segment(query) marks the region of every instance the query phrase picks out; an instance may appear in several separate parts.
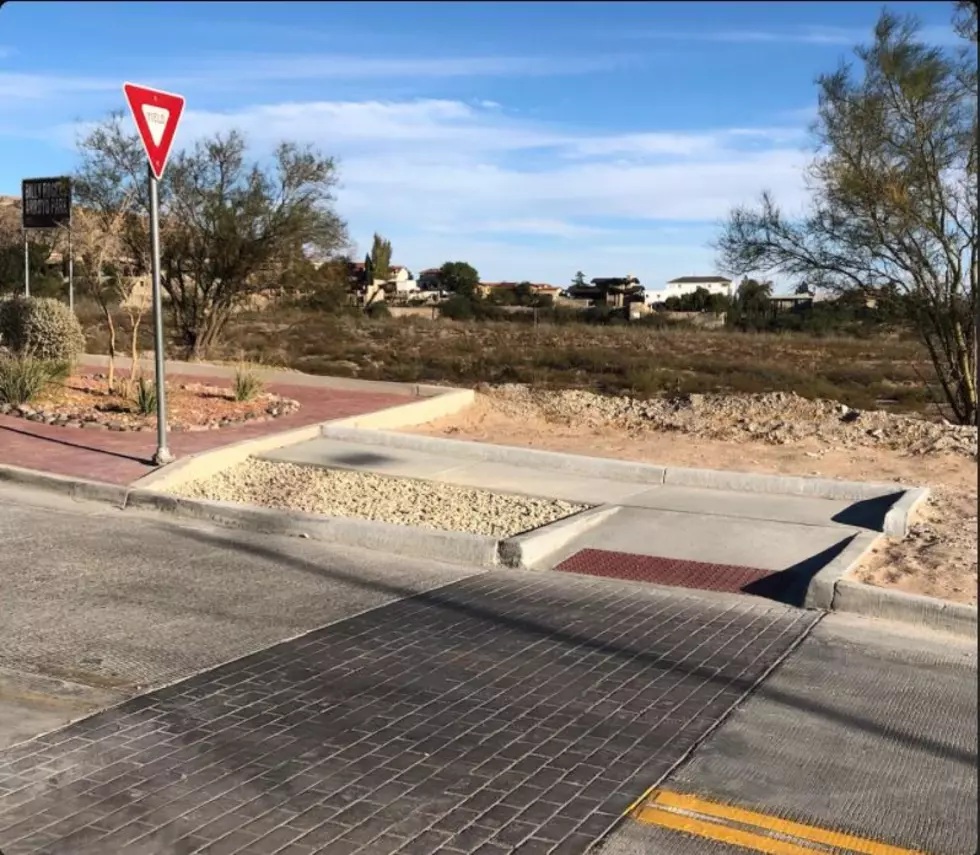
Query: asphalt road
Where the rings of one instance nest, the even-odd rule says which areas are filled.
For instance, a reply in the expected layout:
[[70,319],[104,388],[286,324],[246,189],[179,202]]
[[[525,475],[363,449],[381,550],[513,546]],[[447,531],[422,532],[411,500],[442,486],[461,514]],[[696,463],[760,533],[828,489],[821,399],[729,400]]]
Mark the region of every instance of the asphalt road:
[[[0,748],[0,821],[0,851],[15,853],[313,853],[584,853],[597,838],[603,855],[745,852],[745,835],[817,840],[831,832],[846,833],[849,850],[816,843],[811,851],[917,852],[969,855],[976,847],[976,647],[865,622],[818,616],[744,596],[714,595],[558,574],[478,571],[138,515],[0,485]],[[743,811],[732,823],[718,819],[734,806]],[[109,706],[63,730],[54,728]],[[639,800],[636,819],[621,818]]]

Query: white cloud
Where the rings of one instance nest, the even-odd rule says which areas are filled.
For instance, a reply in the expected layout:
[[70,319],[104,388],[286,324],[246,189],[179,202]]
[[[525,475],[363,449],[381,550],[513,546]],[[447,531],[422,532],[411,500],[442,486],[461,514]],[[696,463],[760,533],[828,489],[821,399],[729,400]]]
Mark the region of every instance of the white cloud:
[[656,131],[628,134],[599,134],[517,118],[505,111],[450,100],[431,99],[402,102],[323,102],[262,105],[225,114],[189,111],[180,132],[181,145],[219,130],[239,127],[259,147],[267,150],[282,138],[310,142],[340,160],[339,208],[350,221],[352,236],[365,246],[375,230],[392,239],[399,262],[418,270],[451,259],[470,259],[486,278],[565,282],[577,270],[633,272],[654,284],[684,273],[713,270],[713,252],[706,246],[716,223],[736,204],[754,200],[763,188],[771,188],[786,209],[797,207],[803,199],[802,170],[805,160],[799,127],[717,129],[706,131]]
[[301,55],[261,54],[232,54],[216,55],[203,62],[182,64],[180,83],[204,83],[213,86],[228,82],[236,83],[267,81],[334,80],[407,80],[490,77],[528,77],[589,74],[623,67],[635,59],[627,55],[581,57],[573,56],[470,56],[450,57],[351,55],[318,53]]
[[[734,205],[753,201],[764,187],[772,190],[785,210],[797,208],[803,200],[802,168],[806,160],[798,126],[698,130],[666,129],[614,134],[546,124],[497,108],[442,98],[408,101],[326,101],[258,105],[227,113],[189,110],[178,133],[178,146],[190,146],[196,139],[233,128],[243,130],[257,151],[268,151],[283,138],[312,143],[339,160],[338,208],[349,220],[352,237],[364,247],[377,230],[393,241],[398,262],[416,270],[454,259],[470,260],[487,279],[566,282],[578,268],[595,275],[632,272],[653,286],[682,273],[713,272],[713,253],[707,246],[716,224]],[[59,135],[69,146],[76,137],[77,126],[63,126]]]
[[121,81],[80,76],[52,76],[18,73],[0,72],[0,99],[42,100],[73,93],[121,90]]
[[[744,30],[740,29],[713,31],[709,30],[689,31],[673,31],[643,30],[620,33],[624,37],[655,40],[696,42],[746,44],[765,43],[774,44],[807,44],[821,46],[834,46],[849,47],[869,42],[873,34],[872,28],[848,28],[824,26],[811,26],[784,30]],[[962,43],[950,26],[923,26],[919,36],[928,43],[941,46]]]

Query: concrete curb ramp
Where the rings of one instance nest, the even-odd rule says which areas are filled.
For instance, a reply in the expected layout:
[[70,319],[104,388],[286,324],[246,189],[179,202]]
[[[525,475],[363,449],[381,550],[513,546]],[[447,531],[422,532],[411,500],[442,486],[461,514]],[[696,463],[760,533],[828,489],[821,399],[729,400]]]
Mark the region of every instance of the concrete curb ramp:
[[357,418],[324,423],[321,430],[322,436],[335,440],[425,452],[433,455],[507,464],[587,477],[603,478],[635,483],[799,496],[847,501],[863,501],[894,496],[894,502],[885,515],[883,532],[900,538],[907,535],[910,517],[914,509],[928,494],[927,488],[901,488],[894,484],[850,481],[663,466],[523,448],[399,433],[391,430],[366,429]]
[[273,534],[301,537],[365,549],[487,568],[501,566],[526,567],[545,558],[620,509],[607,507],[593,508],[510,538],[500,539],[489,536],[402,525],[355,518],[333,517],[299,512],[289,512],[249,505],[184,498],[145,488],[106,484],[9,466],[0,466],[0,481],[47,490],[78,500],[105,503],[122,510],[152,510],[187,519],[210,522],[229,527]]
[[[221,502],[185,499],[150,489],[107,484],[8,466],[0,466],[0,481],[51,491],[78,500],[104,503],[122,510],[153,510],[188,519],[207,521],[230,527],[307,538],[361,548],[487,568],[500,566],[534,568],[581,534],[611,518],[622,509],[617,506],[597,506],[523,534],[501,540],[492,537],[347,518],[330,517]],[[849,570],[858,563],[882,535],[876,532],[860,532],[853,537],[841,553],[810,580],[803,608],[848,612],[911,624],[943,632],[977,638],[978,608],[868,585],[844,578]]]

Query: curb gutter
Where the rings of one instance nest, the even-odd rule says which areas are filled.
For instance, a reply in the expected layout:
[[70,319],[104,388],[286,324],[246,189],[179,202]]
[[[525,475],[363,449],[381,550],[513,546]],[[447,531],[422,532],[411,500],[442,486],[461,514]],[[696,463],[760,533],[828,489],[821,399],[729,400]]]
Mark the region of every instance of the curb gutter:
[[542,560],[580,534],[617,512],[619,507],[594,508],[510,538],[500,539],[490,536],[423,528],[369,520],[284,511],[234,503],[200,500],[174,496],[154,489],[107,484],[15,467],[0,466],[0,482],[14,483],[63,495],[78,501],[91,501],[109,505],[121,511],[155,511],[190,520],[204,521],[232,528],[305,538],[346,546],[486,568],[501,566],[530,567],[529,562]]

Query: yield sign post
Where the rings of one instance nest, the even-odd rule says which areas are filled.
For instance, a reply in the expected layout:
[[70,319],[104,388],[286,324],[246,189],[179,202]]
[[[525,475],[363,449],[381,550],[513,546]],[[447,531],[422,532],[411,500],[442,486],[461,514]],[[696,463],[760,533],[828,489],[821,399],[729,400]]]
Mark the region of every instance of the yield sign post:
[[182,96],[125,82],[123,89],[148,158],[148,168],[152,281],[152,300],[154,327],[155,361],[155,379],[157,403],[157,449],[152,461],[157,465],[164,465],[175,460],[167,446],[167,430],[164,364],[164,347],[160,277],[160,259],[158,181],[162,177],[185,102]]

